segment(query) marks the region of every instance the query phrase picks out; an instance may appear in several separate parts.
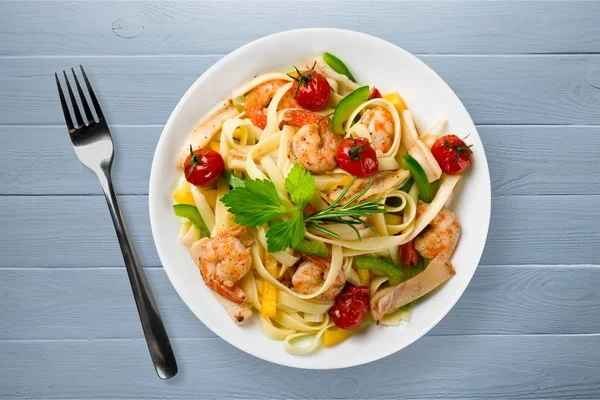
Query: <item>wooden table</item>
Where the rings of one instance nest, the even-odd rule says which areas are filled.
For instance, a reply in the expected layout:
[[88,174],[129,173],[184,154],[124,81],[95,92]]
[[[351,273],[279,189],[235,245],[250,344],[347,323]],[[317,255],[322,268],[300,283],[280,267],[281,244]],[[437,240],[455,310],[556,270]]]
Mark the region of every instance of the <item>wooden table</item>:
[[[380,1],[302,2],[215,1],[154,3],[138,2],[0,2],[0,267],[0,398],[411,398],[600,398],[600,2],[447,1],[443,2]],[[482,263],[467,291],[449,315],[425,337],[399,353],[372,364],[344,370],[316,372],[279,367],[240,352],[211,333],[182,303],[162,270],[151,237],[147,205],[148,179],[152,156],[162,128],[177,101],[196,78],[224,54],[253,39],[281,30],[317,26],[348,28],[380,36],[416,54],[443,77],[463,101],[477,125],[489,159],[493,190],[492,224]],[[171,381],[160,381],[152,368],[109,215],[95,177],[76,158],[69,142],[57,96],[53,72],[81,64],[85,65],[111,125],[116,146],[116,186],[135,241],[169,330],[181,373]]]

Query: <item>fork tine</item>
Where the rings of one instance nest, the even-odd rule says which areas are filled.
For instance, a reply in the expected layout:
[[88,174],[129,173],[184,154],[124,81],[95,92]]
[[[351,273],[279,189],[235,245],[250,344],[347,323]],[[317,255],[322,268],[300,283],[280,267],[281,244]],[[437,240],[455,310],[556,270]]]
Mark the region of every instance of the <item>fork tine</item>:
[[77,102],[68,79],[66,72],[63,69],[63,72],[67,85],[68,90],[72,105],[76,120],[78,124],[77,128],[78,128],[84,125],[81,113],[80,112]]
[[65,120],[68,130],[70,131],[74,129],[73,123],[63,91],[57,73],[55,73],[55,76],[61,104],[62,107]]
[[77,88],[83,107],[85,115],[86,115],[88,124],[95,122],[94,119],[93,115],[89,107],[85,96],[73,68],[71,68],[72,73],[76,83]]
[[97,115],[99,119],[103,119],[103,114],[98,101],[82,65],[80,65],[80,67],[86,86],[88,90]]

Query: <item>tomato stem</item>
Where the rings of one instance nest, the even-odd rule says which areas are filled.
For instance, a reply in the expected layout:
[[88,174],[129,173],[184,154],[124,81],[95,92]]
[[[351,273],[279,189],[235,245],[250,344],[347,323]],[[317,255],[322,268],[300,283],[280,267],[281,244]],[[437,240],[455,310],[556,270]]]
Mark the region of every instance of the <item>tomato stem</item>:
[[190,160],[187,165],[191,166],[186,176],[188,179],[193,172],[196,166],[201,163],[201,159],[198,155],[194,154],[193,149],[191,143],[190,146]]
[[295,100],[301,85],[307,85],[311,78],[313,73],[316,66],[316,60],[315,62],[309,71],[307,75],[303,75],[303,73],[299,71],[297,67],[295,65],[294,68],[298,76],[299,77],[295,77],[289,74],[287,74],[288,76],[298,83],[294,93],[293,97]]
[[[463,153],[467,152],[473,155],[473,151],[471,150],[472,144],[470,145],[466,145],[464,146],[460,144],[452,144],[447,140],[444,141],[444,146],[449,149],[455,150],[455,153],[453,159],[452,165],[454,165],[458,159]],[[462,140],[460,141],[464,144]]]
[[370,147],[372,143],[368,142],[368,140],[361,140],[361,142],[357,147],[354,138],[351,142],[351,147],[348,151],[349,156],[352,161],[359,160],[360,158],[360,154],[365,150]]

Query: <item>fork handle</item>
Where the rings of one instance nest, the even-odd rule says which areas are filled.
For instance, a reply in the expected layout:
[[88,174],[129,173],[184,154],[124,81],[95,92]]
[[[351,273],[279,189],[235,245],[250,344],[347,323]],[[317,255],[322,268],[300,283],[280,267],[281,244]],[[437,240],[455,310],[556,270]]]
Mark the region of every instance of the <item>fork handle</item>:
[[167,379],[176,375],[178,370],[174,354],[158,309],[145,275],[136,253],[115,193],[113,188],[109,165],[96,173],[101,183],[114,225],[130,282],[146,340],[152,360],[158,376],[162,379]]

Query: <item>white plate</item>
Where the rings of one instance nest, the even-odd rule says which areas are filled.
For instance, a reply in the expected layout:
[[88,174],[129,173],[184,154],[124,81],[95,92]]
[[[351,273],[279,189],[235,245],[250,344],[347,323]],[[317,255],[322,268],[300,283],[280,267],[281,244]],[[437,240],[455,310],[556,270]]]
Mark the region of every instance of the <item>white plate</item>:
[[[444,317],[462,295],[473,275],[483,252],[489,225],[491,201],[489,172],[483,147],[476,129],[465,107],[446,83],[424,63],[406,51],[384,40],[357,32],[334,29],[308,29],[282,32],[255,41],[236,50],[219,61],[201,76],[184,95],[169,118],[157,146],[152,166],[149,191],[149,209],[153,235],[160,259],[171,282],[183,300],[199,319],[216,334],[231,344],[252,355],[277,364],[310,369],[330,369],[354,366],[377,360],[400,350],[424,335]],[[263,336],[255,317],[252,323],[241,327],[235,325],[204,284],[198,270],[178,236],[179,223],[172,210],[172,192],[180,172],[175,167],[175,160],[184,138],[202,116],[216,103],[229,95],[234,88],[258,74],[301,63],[326,51],[333,53],[348,65],[359,83],[377,86],[381,92],[399,91],[414,115],[419,127],[425,128],[443,118],[448,118],[450,131],[462,137],[469,134],[468,142],[473,144],[474,163],[460,185],[460,192],[453,205],[462,226],[460,242],[452,260],[458,274],[437,291],[418,303],[409,322],[397,327],[371,327],[366,334],[355,336],[338,346],[320,350],[308,356],[293,356],[284,351],[281,343]]]

